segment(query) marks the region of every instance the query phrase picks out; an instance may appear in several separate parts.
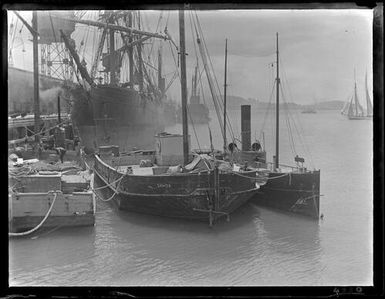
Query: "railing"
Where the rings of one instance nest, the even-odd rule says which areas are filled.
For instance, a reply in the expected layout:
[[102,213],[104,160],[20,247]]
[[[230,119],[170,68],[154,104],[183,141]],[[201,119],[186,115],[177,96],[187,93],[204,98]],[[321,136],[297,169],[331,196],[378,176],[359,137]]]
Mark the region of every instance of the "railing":
[[[23,117],[17,118],[9,118],[8,121],[8,127],[9,129],[13,128],[29,126],[33,126],[34,124],[34,118],[33,114],[30,114]],[[51,114],[49,115],[41,115],[40,118],[42,122],[46,121],[55,120],[59,119],[57,114]],[[62,113],[61,116],[62,119],[65,120],[69,119],[69,115],[65,113]]]
[[[305,167],[297,166],[292,166],[284,164],[279,164],[279,168],[283,167],[285,168],[289,168],[294,171],[301,172],[305,172],[306,170],[306,168]],[[275,170],[275,164],[271,162],[266,162],[268,169],[272,171]]]

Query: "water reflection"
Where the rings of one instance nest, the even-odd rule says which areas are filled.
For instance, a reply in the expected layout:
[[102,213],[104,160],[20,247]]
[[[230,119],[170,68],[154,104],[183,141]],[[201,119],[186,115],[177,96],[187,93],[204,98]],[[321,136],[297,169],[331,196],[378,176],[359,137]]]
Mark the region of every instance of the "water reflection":
[[[106,223],[101,229],[98,247],[101,255],[115,265],[111,271],[122,273],[128,266],[132,275],[121,277],[116,281],[135,285],[136,280],[145,285],[258,285],[268,284],[272,275],[283,275],[282,281],[289,285],[298,283],[299,278],[306,277],[306,273],[315,274],[309,281],[313,281],[319,276],[315,273],[320,270],[319,261],[320,248],[318,234],[318,226],[316,222],[259,208],[252,204],[247,204],[232,214],[230,222],[220,221],[211,229],[207,223],[160,217],[120,211],[111,206],[105,206],[104,214]],[[124,267],[116,264],[117,255]],[[288,277],[295,278],[292,282]],[[274,267],[280,271],[273,271]]]
[[88,275],[84,273],[88,271],[86,267],[87,262],[93,258],[95,254],[95,227],[78,227],[74,228],[64,227],[54,230],[42,230],[30,237],[16,238],[10,239],[9,244],[9,279],[10,285],[60,285],[66,281],[79,279],[83,276],[85,280]]
[[325,266],[322,261],[323,259],[323,251],[319,233],[320,223],[316,220],[288,213],[283,213],[267,208],[260,208],[260,218],[263,224],[264,236],[265,236],[267,245],[265,249],[271,260],[269,265],[282,270],[277,273],[284,273],[289,274],[286,278],[283,274],[278,280],[289,285],[305,285],[320,284],[322,281],[322,274],[325,270]]

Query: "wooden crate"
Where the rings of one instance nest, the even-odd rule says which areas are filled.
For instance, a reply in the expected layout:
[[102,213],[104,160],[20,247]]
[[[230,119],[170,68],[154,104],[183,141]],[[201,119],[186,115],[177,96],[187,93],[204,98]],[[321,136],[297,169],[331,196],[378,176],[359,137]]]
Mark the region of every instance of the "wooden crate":
[[57,190],[61,190],[62,186],[61,181],[61,174],[54,174],[52,175],[32,175],[24,176],[20,177],[20,185],[23,186],[23,193],[45,193],[52,190],[56,191]]
[[89,187],[90,181],[83,177],[78,175],[64,175],[61,177],[62,183],[62,189],[63,193],[67,193],[80,192],[87,190]]

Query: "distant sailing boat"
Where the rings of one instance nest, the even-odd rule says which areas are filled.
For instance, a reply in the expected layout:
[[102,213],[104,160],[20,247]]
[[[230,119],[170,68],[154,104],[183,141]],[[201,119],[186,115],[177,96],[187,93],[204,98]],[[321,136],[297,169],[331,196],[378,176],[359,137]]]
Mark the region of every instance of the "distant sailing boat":
[[366,114],[358,99],[356,81],[354,84],[354,93],[350,99],[344,106],[341,112],[341,114],[349,116],[348,117],[348,119],[352,120],[371,119],[373,116],[373,109],[370,98],[367,85],[367,74],[366,72],[365,79],[366,104],[367,105]]

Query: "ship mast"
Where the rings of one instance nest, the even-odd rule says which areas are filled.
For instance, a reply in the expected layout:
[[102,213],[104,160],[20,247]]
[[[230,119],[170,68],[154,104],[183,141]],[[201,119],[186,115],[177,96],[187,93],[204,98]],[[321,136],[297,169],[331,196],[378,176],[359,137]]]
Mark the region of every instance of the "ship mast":
[[[143,78],[143,65],[142,48],[142,44],[140,41],[137,45],[138,64],[139,80],[139,91],[142,92],[143,92],[144,85]],[[138,27],[140,31],[140,14],[138,11],[137,19]]]
[[[34,99],[34,133],[36,134],[39,132],[40,118],[40,113],[39,90],[39,79],[38,56],[38,36],[37,11],[32,11],[32,27],[16,12],[14,12],[19,19],[20,19],[30,32],[33,37],[33,69]],[[35,141],[38,142],[39,140],[39,136],[40,135],[35,135]]]
[[197,85],[198,69],[198,60],[197,60],[194,72],[194,74],[192,82],[192,97],[196,97],[197,95]]
[[[134,65],[133,54],[133,49],[131,46],[128,50],[129,64],[129,84],[132,89],[134,86],[134,70],[133,63]],[[129,11],[128,16],[128,24],[131,29],[133,25],[133,16],[131,11]],[[131,44],[133,41],[132,33],[129,33],[129,43]]]
[[227,39],[226,37],[225,46],[225,61],[224,80],[224,151],[226,152],[227,145],[226,132],[226,110],[227,92]]
[[275,169],[279,169],[279,86],[280,82],[279,73],[279,59],[278,40],[278,31],[276,34],[276,62],[277,66],[276,81],[276,145],[275,164]]
[[183,149],[184,165],[188,164],[188,155],[189,151],[188,140],[188,134],[187,111],[187,94],[186,71],[186,64],[185,41],[185,34],[184,11],[182,8],[179,12],[179,20],[180,42],[180,50],[181,72],[181,91],[182,111],[183,133]]
[[133,27],[126,27],[110,23],[102,22],[98,21],[88,20],[75,19],[58,16],[52,16],[52,18],[56,18],[58,19],[71,21],[76,23],[88,25],[112,30],[124,32],[132,34],[136,34],[146,36],[157,38],[160,38],[165,40],[169,40],[170,38],[165,35],[154,33],[132,28]]
[[[40,113],[39,90],[39,82],[38,59],[38,36],[37,32],[38,28],[37,19],[37,11],[33,11],[32,24],[32,28],[33,28],[35,32],[30,31],[33,35],[33,59],[34,81],[34,122],[35,120],[34,129],[34,133],[37,134],[39,131],[40,117]],[[39,140],[39,136],[40,135],[35,135],[35,139],[37,143]]]
[[370,98],[368,90],[367,81],[367,73],[366,71],[365,78],[365,89],[366,95],[367,111],[367,116],[372,116],[373,114],[373,109],[372,105],[370,101]]
[[162,87],[162,57],[161,46],[158,50],[158,86],[161,91],[162,95],[164,91]]
[[[110,67],[109,65],[110,73],[110,83],[111,85],[115,85],[117,84],[116,67],[116,62],[115,43],[115,30],[111,28],[110,27],[109,34],[109,41],[110,45],[109,49],[110,59]],[[112,14],[109,21],[112,23],[113,19],[113,18]]]

